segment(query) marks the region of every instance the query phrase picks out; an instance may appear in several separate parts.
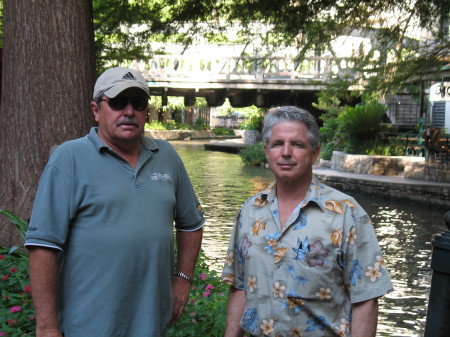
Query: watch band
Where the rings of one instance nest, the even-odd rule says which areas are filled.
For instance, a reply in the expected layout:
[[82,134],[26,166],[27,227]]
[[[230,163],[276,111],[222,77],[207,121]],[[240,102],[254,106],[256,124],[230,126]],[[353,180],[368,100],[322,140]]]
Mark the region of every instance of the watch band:
[[182,278],[186,280],[191,284],[193,283],[193,279],[189,277],[189,276],[182,272],[178,271],[174,273],[174,276],[177,276]]

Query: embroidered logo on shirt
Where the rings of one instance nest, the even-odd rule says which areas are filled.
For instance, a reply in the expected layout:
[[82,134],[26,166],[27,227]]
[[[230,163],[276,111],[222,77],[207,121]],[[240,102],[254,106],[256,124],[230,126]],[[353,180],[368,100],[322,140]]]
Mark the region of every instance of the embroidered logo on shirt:
[[172,180],[170,174],[166,173],[151,173],[150,176],[151,180]]

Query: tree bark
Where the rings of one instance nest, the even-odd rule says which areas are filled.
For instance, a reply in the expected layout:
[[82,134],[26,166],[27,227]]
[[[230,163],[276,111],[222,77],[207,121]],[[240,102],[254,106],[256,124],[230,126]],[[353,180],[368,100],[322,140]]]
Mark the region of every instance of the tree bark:
[[[0,119],[0,169],[0,208],[11,211],[25,220],[29,219],[38,181],[49,156],[49,152],[52,147],[65,141],[86,135],[94,121],[89,107],[95,76],[95,59],[91,0],[4,0],[4,38]],[[3,217],[0,220],[0,246],[9,246],[13,244],[21,243],[21,239],[9,221]]]

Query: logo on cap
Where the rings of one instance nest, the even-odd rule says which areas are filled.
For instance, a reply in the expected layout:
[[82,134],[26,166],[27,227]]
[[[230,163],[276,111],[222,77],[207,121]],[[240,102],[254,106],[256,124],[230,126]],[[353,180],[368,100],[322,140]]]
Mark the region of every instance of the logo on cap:
[[131,72],[129,72],[125,74],[122,78],[124,80],[132,80],[136,81],[136,79]]

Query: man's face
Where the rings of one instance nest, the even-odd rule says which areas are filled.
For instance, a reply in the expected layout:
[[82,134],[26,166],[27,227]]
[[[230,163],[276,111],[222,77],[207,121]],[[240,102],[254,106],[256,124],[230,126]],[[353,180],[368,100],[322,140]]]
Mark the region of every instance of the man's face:
[[[141,135],[144,129],[147,113],[147,107],[142,110],[136,109],[128,99],[128,103],[125,98],[130,98],[133,100],[136,98],[148,99],[141,89],[131,88],[120,93],[119,95],[112,99],[105,96],[101,97],[103,101],[98,104],[92,101],[91,105],[95,119],[99,126],[99,136],[108,144],[119,148],[126,144],[139,141]],[[122,101],[126,104],[123,108],[119,109],[115,103]]]
[[320,151],[320,147],[312,148],[307,137],[307,127],[302,123],[295,121],[288,121],[275,124],[272,129],[272,133],[268,145],[264,145],[265,151],[269,166],[275,176],[277,182],[300,183],[309,183],[312,176],[312,166],[316,160]]

